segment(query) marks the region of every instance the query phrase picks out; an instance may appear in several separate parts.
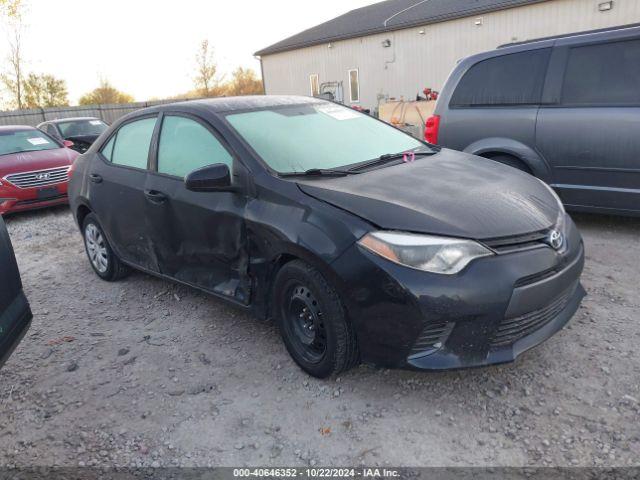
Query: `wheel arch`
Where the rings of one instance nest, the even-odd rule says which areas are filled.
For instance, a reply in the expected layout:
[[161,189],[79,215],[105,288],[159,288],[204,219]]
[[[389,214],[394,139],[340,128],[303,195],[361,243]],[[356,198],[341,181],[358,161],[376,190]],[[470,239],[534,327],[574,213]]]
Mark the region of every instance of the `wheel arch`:
[[256,296],[253,301],[255,313],[261,318],[265,319],[269,319],[273,317],[273,290],[278,272],[282,269],[283,266],[293,261],[299,260],[307,263],[318,270],[333,287],[338,295],[345,304],[341,291],[344,291],[344,283],[336,272],[331,268],[330,264],[312,252],[304,248],[297,245],[287,245],[282,248],[271,256],[268,260],[259,262],[254,266],[261,265],[261,267],[255,269],[253,277],[258,284],[256,287]]
[[87,215],[88,215],[93,212],[91,208],[86,204],[84,203],[80,203],[77,207],[75,213],[75,218],[80,229],[82,229],[82,226]]
[[523,163],[531,171],[533,175],[543,180],[548,180],[551,175],[551,170],[544,160],[534,149],[523,143],[512,139],[499,137],[493,137],[476,141],[465,148],[463,152],[488,158],[499,155],[508,155]]

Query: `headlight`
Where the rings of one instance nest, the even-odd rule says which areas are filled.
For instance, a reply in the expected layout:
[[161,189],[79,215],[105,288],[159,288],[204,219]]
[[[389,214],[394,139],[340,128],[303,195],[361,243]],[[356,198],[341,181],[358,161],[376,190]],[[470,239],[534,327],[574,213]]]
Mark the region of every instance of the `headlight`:
[[474,259],[494,255],[491,251],[476,242],[469,240],[396,232],[373,232],[366,235],[358,242],[361,246],[374,253],[395,263],[412,268],[434,273],[445,274],[455,274],[461,271]]

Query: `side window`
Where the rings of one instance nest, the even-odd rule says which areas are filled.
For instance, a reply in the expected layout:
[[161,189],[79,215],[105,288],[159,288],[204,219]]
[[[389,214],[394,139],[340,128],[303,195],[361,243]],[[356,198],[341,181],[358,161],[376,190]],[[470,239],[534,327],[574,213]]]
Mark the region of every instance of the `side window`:
[[619,105],[630,104],[640,104],[640,40],[627,41],[571,48],[569,53],[562,94],[562,104],[582,105],[615,104]]
[[[111,161],[115,164],[143,169],[147,169],[147,164],[148,154],[156,121],[156,117],[152,117],[130,122],[120,127],[116,134],[114,143],[111,147]],[[111,141],[104,148],[108,148]]]
[[59,136],[52,125],[50,124],[45,124],[41,129],[46,133],[49,135],[54,136],[54,138],[59,138]]
[[116,135],[113,135],[106,145],[101,149],[101,152],[104,157],[109,161],[113,160],[112,159],[113,146],[114,146]]
[[160,137],[158,153],[158,172],[165,174],[182,177],[199,168],[218,163],[224,163],[228,165],[231,171],[233,161],[232,157],[220,142],[210,131],[197,121],[185,117],[168,115],[164,117]]
[[500,56],[482,61],[474,65],[468,70],[460,81],[451,99],[450,106],[460,107],[512,105],[534,105],[540,103],[551,49],[547,48]]

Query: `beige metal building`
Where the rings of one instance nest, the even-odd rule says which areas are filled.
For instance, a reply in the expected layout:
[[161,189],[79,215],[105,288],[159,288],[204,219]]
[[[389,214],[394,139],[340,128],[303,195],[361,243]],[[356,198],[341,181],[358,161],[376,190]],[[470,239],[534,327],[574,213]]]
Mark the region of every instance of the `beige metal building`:
[[640,0],[389,0],[358,9],[293,36],[256,53],[260,57],[265,88],[268,94],[289,94],[312,95],[323,89],[334,90],[345,104],[376,108],[382,99],[414,99],[426,86],[440,90],[452,68],[459,59],[512,42],[640,22]]

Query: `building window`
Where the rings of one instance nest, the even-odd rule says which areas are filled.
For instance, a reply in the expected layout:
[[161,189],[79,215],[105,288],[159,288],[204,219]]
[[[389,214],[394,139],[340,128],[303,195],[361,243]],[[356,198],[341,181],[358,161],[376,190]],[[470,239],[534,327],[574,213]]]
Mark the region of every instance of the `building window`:
[[310,80],[310,87],[311,95],[314,96],[318,96],[320,92],[319,85],[319,78],[318,74],[313,74],[309,76]]
[[350,100],[351,103],[360,103],[359,78],[359,73],[358,69],[349,70],[349,78]]

